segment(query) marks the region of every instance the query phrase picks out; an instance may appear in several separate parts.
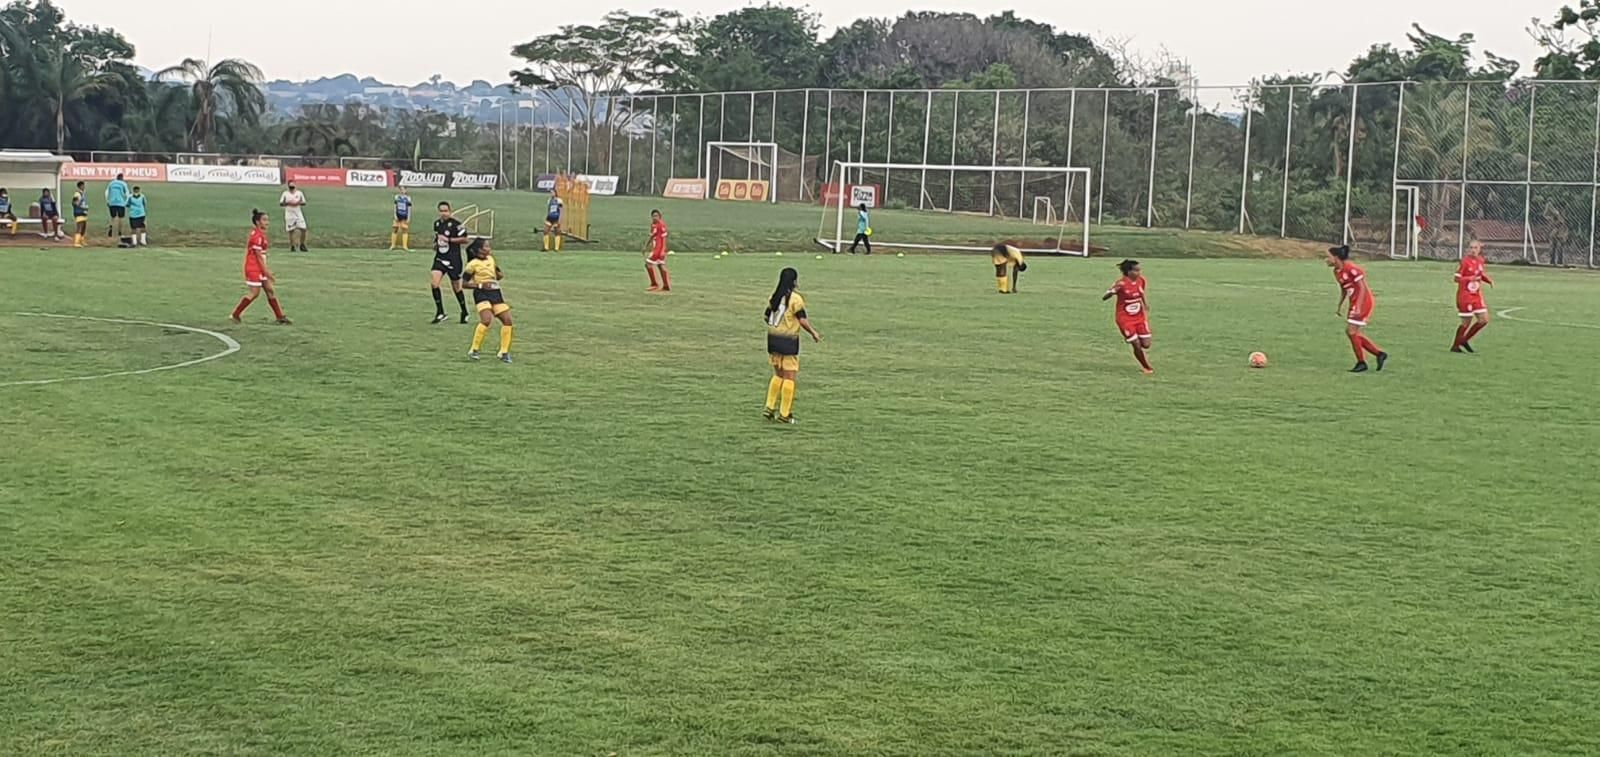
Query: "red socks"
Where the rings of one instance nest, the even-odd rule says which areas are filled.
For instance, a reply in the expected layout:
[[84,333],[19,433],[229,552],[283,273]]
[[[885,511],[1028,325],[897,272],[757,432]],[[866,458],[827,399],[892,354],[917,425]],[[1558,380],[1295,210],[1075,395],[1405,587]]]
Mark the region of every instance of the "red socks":
[[1349,334],[1348,337],[1354,352],[1357,362],[1365,362],[1364,346],[1363,343],[1365,339],[1362,335],[1356,334]]
[[1146,372],[1153,372],[1153,369],[1148,360],[1145,350],[1137,344],[1133,346],[1133,351],[1137,361]]
[[1360,334],[1356,336],[1359,338],[1361,347],[1371,354],[1376,356],[1384,351],[1373,342],[1364,334]]
[[662,284],[663,291],[670,290],[670,281],[668,272],[665,266],[660,266],[660,273]]
[[275,297],[268,298],[268,303],[277,318],[282,319],[286,317],[278,301]]
[[655,270],[655,266],[646,263],[646,270],[649,277],[651,288],[656,288],[660,286],[657,280]]
[[1473,325],[1467,333],[1464,339],[1460,340],[1463,342],[1469,342],[1488,325],[1486,322],[1478,322]]
[[1469,333],[1475,333],[1473,325],[1460,325],[1458,327],[1452,349],[1459,350],[1462,346],[1469,338]]
[[249,307],[253,300],[245,296],[238,304],[232,314],[232,318],[237,319],[242,315],[245,310]]

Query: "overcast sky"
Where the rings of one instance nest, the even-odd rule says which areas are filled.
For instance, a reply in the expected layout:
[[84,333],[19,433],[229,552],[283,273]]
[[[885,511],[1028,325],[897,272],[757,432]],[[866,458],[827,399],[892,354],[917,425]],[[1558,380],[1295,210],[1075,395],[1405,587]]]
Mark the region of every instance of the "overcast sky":
[[[137,47],[137,62],[152,69],[207,54],[208,36],[212,58],[241,57],[258,64],[269,78],[304,79],[350,73],[398,84],[415,84],[436,73],[459,83],[477,78],[502,83],[515,63],[509,47],[566,23],[591,22],[613,6],[642,12],[665,2],[609,0],[592,3],[540,2],[536,0],[473,0],[456,3],[431,0],[89,0],[55,0],[74,22],[115,27]],[[1561,0],[1356,0],[1317,4],[1276,0],[1145,0],[1135,3],[1064,3],[1059,0],[1021,0],[1012,6],[1020,16],[1046,21],[1071,32],[1130,39],[1136,50],[1163,48],[1189,60],[1202,85],[1242,84],[1261,74],[1336,71],[1375,41],[1402,44],[1412,22],[1444,36],[1475,32],[1482,48],[1521,61],[1527,71],[1538,53],[1526,30],[1532,15],[1553,16]],[[863,15],[896,16],[910,9],[988,13],[993,6],[969,0],[931,0],[864,3],[841,0],[812,0],[807,7],[821,14],[825,34]],[[713,15],[742,5],[728,0],[689,0],[672,5],[686,14]]]

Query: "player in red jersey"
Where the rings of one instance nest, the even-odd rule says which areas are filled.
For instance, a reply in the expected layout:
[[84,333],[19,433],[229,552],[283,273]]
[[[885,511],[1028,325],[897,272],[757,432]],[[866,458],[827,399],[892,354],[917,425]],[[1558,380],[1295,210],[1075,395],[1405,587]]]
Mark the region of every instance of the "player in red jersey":
[[[651,226],[646,263],[646,269],[650,282],[649,292],[671,292],[670,281],[666,266],[668,229],[659,210],[651,210]],[[658,269],[660,276],[659,284],[656,277]]]
[[1152,336],[1148,321],[1148,305],[1145,297],[1146,281],[1142,275],[1139,261],[1125,260],[1118,265],[1122,275],[1108,290],[1101,301],[1117,298],[1115,318],[1118,328],[1126,342],[1131,345],[1135,357],[1145,374],[1154,374],[1146,353],[1152,346]]
[[1474,241],[1469,247],[1454,277],[1458,288],[1456,299],[1460,322],[1451,351],[1455,353],[1471,353],[1475,351],[1469,342],[1488,325],[1490,318],[1482,291],[1482,284],[1494,285],[1485,268],[1485,261],[1481,242]]
[[266,231],[268,220],[267,214],[259,210],[252,210],[253,229],[250,235],[244,262],[244,271],[247,293],[239,302],[229,318],[235,323],[239,323],[243,313],[264,290],[269,304],[277,319],[277,324],[288,325],[292,322],[284,314],[275,293],[275,276],[267,265],[266,258],[269,247]]
[[[1327,263],[1333,270],[1334,276],[1341,289],[1341,297],[1335,311],[1347,318],[1346,332],[1355,354],[1357,362],[1350,372],[1359,373],[1368,371],[1367,354],[1375,355],[1378,371],[1383,371],[1389,355],[1367,337],[1364,332],[1375,306],[1375,299],[1362,268],[1349,260],[1350,248],[1346,245],[1329,249]],[[1348,310],[1344,307],[1348,300]]]

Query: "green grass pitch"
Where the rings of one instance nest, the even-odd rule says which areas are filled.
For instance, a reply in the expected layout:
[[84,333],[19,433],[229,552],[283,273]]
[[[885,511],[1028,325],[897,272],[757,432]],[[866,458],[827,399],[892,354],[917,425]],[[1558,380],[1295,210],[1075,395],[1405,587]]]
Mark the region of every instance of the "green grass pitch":
[[[1600,750],[1600,481],[1594,474],[1600,427],[1592,408],[1600,281],[1580,273],[1496,267],[1495,319],[1474,356],[1453,355],[1450,268],[1418,262],[1368,265],[1379,301],[1372,336],[1396,356],[1388,372],[1352,377],[1331,275],[1317,260],[1147,259],[1157,375],[1141,377],[1099,296],[1116,275],[1109,259],[1037,259],[1016,296],[998,296],[982,256],[675,255],[672,296],[648,296],[637,253],[501,251],[517,325],[516,365],[466,362],[469,326],[428,326],[427,257],[367,250],[273,256],[292,327],[273,326],[262,302],[234,327],[245,207],[185,211],[234,239],[223,248],[0,250],[0,393],[7,450],[0,457],[0,754],[484,754],[617,755],[1590,753]],[[781,265],[794,265],[824,343],[805,346],[793,429],[759,419],[768,374],[759,313]],[[158,326],[16,315],[50,313],[190,326],[237,340],[239,352],[180,369],[84,381],[18,384],[157,368],[225,351],[216,336]],[[1112,254],[1138,256],[1157,237],[1124,232]],[[1271,355],[1268,370],[1245,367],[1255,349]],[[684,237],[713,235],[680,219]]]

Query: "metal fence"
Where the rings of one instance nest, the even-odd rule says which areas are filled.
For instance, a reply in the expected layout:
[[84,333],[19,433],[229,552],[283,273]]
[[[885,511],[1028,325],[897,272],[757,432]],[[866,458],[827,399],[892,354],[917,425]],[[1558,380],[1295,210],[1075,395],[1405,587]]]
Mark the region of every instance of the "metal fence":
[[[536,93],[507,117],[501,164],[511,185],[532,187],[538,175],[559,172],[617,175],[621,194],[660,194],[669,178],[703,178],[707,141],[774,142],[781,146],[773,190],[781,201],[813,201],[836,159],[915,164],[1060,166],[1092,169],[1092,221],[1099,224],[1198,229],[1352,244],[1368,252],[1453,259],[1472,241],[1481,242],[1492,259],[1563,265],[1596,265],[1596,201],[1600,180],[1600,82],[1515,81],[1511,82],[1407,82],[1325,85],[1260,85],[1244,87],[1009,90],[795,90],[583,97],[558,91]],[[884,201],[891,207],[928,207],[930,172],[905,171],[866,178],[884,185]],[[993,187],[971,210],[1028,213],[1031,205],[1016,184]]]

